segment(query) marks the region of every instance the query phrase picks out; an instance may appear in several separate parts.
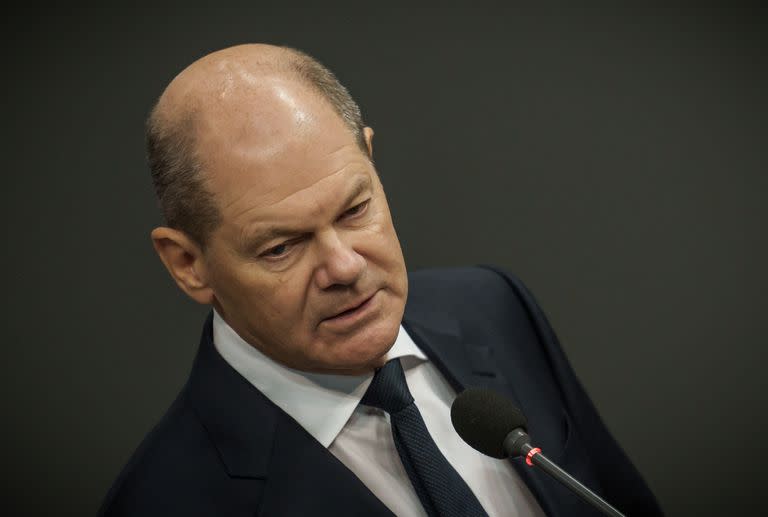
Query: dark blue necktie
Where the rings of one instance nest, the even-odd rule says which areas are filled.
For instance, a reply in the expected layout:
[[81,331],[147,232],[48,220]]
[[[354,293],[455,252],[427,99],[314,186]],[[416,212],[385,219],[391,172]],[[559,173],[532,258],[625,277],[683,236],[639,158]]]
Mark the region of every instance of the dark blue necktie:
[[470,489],[438,449],[431,437],[409,391],[399,358],[387,362],[381,369],[377,370],[369,387],[361,402],[366,405],[376,407],[385,411],[390,415],[391,427],[395,445],[407,473],[423,506],[430,517],[454,517],[480,516],[487,517],[486,513]]

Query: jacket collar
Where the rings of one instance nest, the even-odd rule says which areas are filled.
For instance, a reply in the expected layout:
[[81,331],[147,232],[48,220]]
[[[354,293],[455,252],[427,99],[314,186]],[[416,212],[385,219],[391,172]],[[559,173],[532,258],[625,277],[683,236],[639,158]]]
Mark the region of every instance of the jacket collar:
[[374,516],[392,516],[391,511],[365,487],[359,479],[291,417],[275,405],[236,371],[220,356],[212,342],[212,312],[206,320],[198,353],[195,359],[187,388],[191,405],[210,437],[230,477],[234,479],[256,478],[265,480],[264,496],[260,503],[260,513],[288,515],[328,514],[337,511],[341,500],[350,513]]
[[507,380],[499,369],[491,353],[491,348],[485,343],[469,343],[455,320],[446,318],[444,314],[435,314],[424,306],[420,307],[409,304],[406,308],[403,325],[417,344],[437,367],[458,394],[468,387],[485,387],[499,391],[512,400],[517,400]]
[[278,408],[231,367],[219,354],[213,345],[212,330],[213,315],[211,311],[205,322],[197,356],[194,361],[188,384],[191,401],[198,416],[215,445],[230,476],[262,478],[266,476],[274,432],[278,421]]

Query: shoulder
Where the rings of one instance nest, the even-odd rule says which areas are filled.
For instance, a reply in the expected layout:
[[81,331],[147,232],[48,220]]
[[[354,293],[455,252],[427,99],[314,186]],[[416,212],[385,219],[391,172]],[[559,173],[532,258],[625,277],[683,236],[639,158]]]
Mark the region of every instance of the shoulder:
[[[160,421],[144,439],[120,473],[106,497],[99,512],[99,516],[145,515],[214,515],[223,508],[234,507],[237,501],[242,501],[242,496],[231,492],[235,487],[230,482],[217,451],[191,405],[187,400],[186,390],[183,390]],[[252,489],[255,496],[260,490]]]
[[486,318],[508,317],[510,310],[518,309],[524,311],[527,318],[529,310],[535,303],[533,297],[518,277],[496,266],[483,265],[471,267],[423,269],[409,273],[409,286],[408,311],[422,315],[433,313],[455,316],[481,314]]
[[496,266],[480,265],[481,266],[446,268],[421,269],[409,273],[409,296],[414,298],[415,303],[426,299],[445,298],[449,301],[455,298],[478,297],[485,299],[497,296],[504,296],[508,290],[510,281],[514,283],[520,283],[519,279],[510,273]]
[[511,276],[511,274],[496,266],[490,265],[478,265],[474,266],[437,268],[418,269],[409,272],[409,280],[424,285],[462,286],[471,288],[479,282],[483,285],[495,284],[502,280],[503,275],[507,275]]
[[528,289],[518,277],[498,267],[484,265],[472,267],[437,269],[416,271],[410,275],[409,299],[406,308],[406,322],[436,329],[453,329],[468,342],[485,343],[503,354],[514,355],[515,360],[526,356],[529,365],[535,363],[546,370],[551,363],[550,356],[562,354],[559,341],[545,315]]

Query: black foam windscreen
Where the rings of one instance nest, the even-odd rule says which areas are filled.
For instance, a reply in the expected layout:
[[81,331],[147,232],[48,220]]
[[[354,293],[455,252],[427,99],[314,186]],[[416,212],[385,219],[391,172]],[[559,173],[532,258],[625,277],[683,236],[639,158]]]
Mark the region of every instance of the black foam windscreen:
[[504,440],[511,431],[518,428],[525,428],[527,422],[525,416],[512,402],[493,390],[482,388],[469,388],[461,393],[454,401],[451,407],[451,419],[455,429],[462,439],[475,449],[484,454],[501,459],[507,456],[503,446]]

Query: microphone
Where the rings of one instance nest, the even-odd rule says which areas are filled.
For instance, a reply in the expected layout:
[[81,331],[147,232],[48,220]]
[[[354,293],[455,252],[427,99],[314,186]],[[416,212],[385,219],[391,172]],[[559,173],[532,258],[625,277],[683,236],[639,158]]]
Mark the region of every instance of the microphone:
[[542,454],[540,449],[530,444],[530,438],[526,432],[527,420],[521,411],[510,401],[492,390],[481,388],[469,388],[461,393],[451,405],[451,418],[454,428],[462,439],[476,450],[486,455],[500,459],[523,456],[527,465],[536,466],[604,513],[614,517],[625,517],[625,516]]

